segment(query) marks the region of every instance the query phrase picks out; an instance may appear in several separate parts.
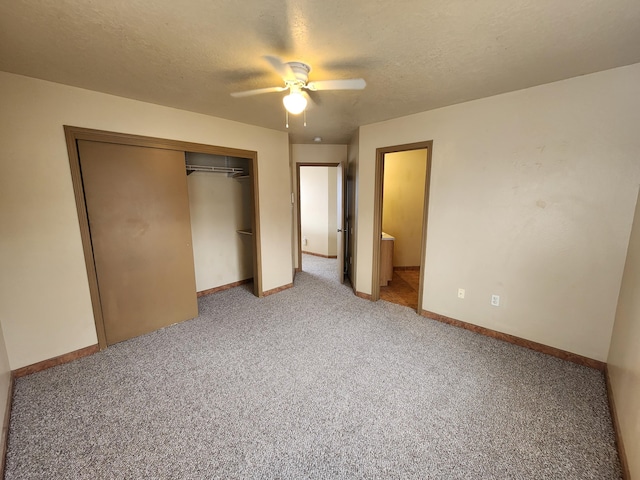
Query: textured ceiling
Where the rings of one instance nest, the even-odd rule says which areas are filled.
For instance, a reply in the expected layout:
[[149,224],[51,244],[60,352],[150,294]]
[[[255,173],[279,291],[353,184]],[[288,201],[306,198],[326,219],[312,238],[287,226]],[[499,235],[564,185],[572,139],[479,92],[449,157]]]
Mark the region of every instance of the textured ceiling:
[[237,0],[10,0],[0,2],[0,70],[11,72],[285,131],[282,92],[244,98],[231,98],[231,92],[283,84],[261,57],[268,54],[312,64],[311,80],[363,77],[368,85],[364,91],[315,92],[316,105],[308,111],[306,129],[298,116],[290,119],[291,142],[308,144],[317,135],[326,143],[347,143],[357,126],[624,65],[640,62],[640,0],[349,0]]

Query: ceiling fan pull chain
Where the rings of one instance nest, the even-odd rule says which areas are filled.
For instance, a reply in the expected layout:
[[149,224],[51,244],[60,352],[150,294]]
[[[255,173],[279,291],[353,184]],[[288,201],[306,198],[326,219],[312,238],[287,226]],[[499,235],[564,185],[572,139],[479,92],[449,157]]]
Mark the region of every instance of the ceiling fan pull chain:
[[288,130],[289,127],[289,114],[287,110],[285,110],[286,120],[286,121],[285,125]]
[[306,118],[306,110],[303,111],[304,119],[304,127],[308,126],[307,125]]

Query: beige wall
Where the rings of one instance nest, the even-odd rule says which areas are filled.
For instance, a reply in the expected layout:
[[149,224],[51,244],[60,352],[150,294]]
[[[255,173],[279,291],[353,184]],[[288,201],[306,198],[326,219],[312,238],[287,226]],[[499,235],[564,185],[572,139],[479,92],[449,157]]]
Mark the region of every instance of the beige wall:
[[63,130],[64,124],[258,151],[259,189],[263,290],[273,289],[292,282],[291,247],[291,209],[288,134],[207,116],[1,72],[0,75],[1,127],[0,132],[0,223],[4,232],[0,239],[0,264],[2,268],[2,284],[0,290],[0,322],[5,336],[10,366],[14,369],[91,345],[97,342]]
[[328,167],[300,167],[300,202],[302,246],[303,251],[324,255],[328,255],[328,217],[329,213],[328,208],[329,204],[328,193]]
[[[319,163],[323,164],[340,163],[346,163],[347,157],[347,145],[315,144],[293,144],[291,147],[291,159],[292,187],[294,192],[297,192],[297,187],[295,170],[297,163]],[[297,248],[297,220],[294,214],[294,232],[292,238],[294,252]],[[294,259],[294,264],[297,268],[297,254]]]
[[251,211],[250,184],[248,180],[237,180],[222,174],[203,172],[194,172],[187,177],[196,282],[197,291],[202,291],[253,277],[252,248],[252,236],[237,234],[238,229],[251,229]]
[[640,289],[640,196],[639,196],[629,243],[621,288],[619,296],[608,361],[608,370],[622,438],[628,460],[631,478],[640,478],[640,408],[640,297],[638,293]]
[[[358,187],[357,290],[371,294],[371,271],[373,240],[374,175],[376,148],[433,140],[432,168],[423,309],[601,360],[606,360],[640,175],[640,134],[640,64],[624,67],[361,127],[359,132]],[[501,295],[501,307],[490,306],[491,293]],[[456,296],[458,287],[467,289],[464,301]]]
[[395,237],[393,259],[393,266],[419,266],[421,261],[421,250],[425,181],[427,161],[427,149],[385,154],[384,159],[384,180],[382,226],[383,231]]
[[[302,247],[302,251],[320,254],[326,256],[335,256],[337,252],[337,178],[336,167],[326,167],[310,166],[300,168],[300,194]],[[307,245],[303,244],[306,237]]]

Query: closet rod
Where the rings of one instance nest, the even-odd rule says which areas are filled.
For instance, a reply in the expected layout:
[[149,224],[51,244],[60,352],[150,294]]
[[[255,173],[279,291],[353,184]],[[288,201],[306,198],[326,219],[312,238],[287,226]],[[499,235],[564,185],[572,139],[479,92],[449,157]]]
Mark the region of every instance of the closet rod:
[[187,164],[186,167],[187,171],[199,171],[215,173],[236,174],[243,173],[243,168],[231,167],[210,166],[204,165],[197,165]]

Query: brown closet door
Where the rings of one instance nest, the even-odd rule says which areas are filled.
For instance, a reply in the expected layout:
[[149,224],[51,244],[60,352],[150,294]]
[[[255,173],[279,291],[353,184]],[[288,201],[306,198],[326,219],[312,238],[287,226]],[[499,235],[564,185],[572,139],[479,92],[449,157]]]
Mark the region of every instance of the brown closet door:
[[184,152],[90,141],[79,140],[78,145],[83,182],[107,344],[112,344],[198,316]]

